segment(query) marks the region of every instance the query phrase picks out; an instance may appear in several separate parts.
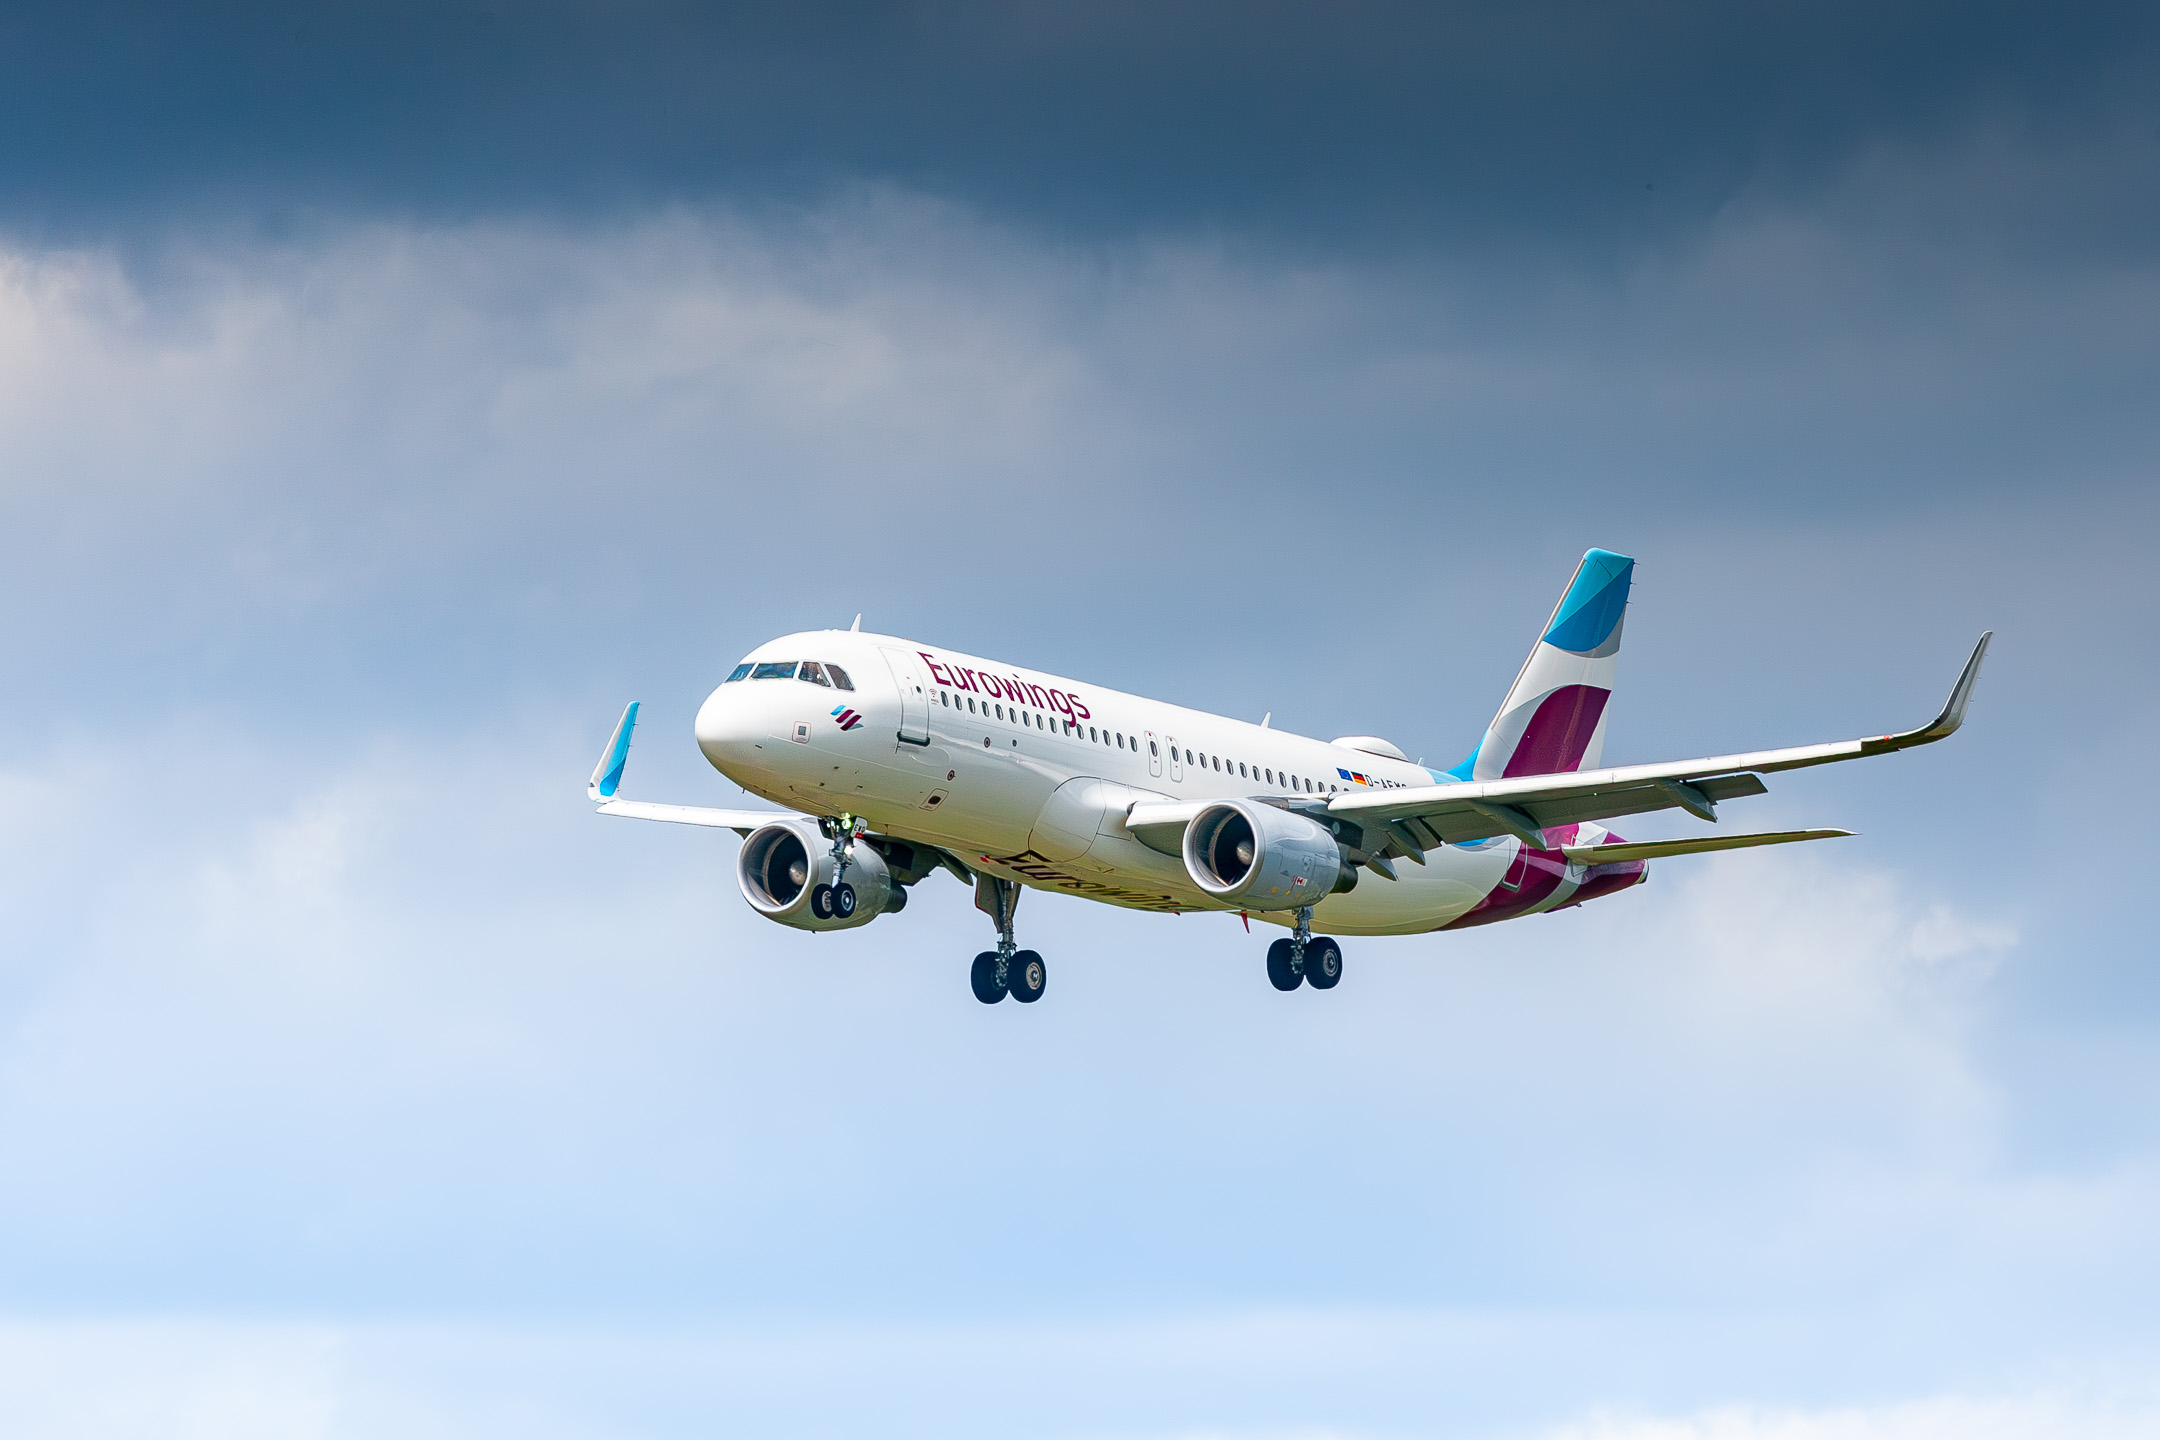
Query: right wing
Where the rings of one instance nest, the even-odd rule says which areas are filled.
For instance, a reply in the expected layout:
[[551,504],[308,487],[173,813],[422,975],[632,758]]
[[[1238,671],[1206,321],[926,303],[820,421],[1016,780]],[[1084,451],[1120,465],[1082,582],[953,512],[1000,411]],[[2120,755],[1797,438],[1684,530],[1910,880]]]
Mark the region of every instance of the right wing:
[[1992,632],[1982,635],[1937,719],[1921,728],[1872,738],[1596,771],[1547,774],[1486,781],[1337,794],[1327,802],[1326,814],[1402,832],[1424,848],[1509,834],[1542,849],[1545,828],[1679,807],[1711,821],[1718,801],[1766,792],[1762,774],[1892,752],[1944,739],[1961,726]]
[[743,836],[775,820],[797,818],[790,812],[771,810],[733,810],[631,801],[617,798],[640,705],[634,701],[627,706],[588,784],[588,794],[597,804],[600,813],[667,822],[733,829]]

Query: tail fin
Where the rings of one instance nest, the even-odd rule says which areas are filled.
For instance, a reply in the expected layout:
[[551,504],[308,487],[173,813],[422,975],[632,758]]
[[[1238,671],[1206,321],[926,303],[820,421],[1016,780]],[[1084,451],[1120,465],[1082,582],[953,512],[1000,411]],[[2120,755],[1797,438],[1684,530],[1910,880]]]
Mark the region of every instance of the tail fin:
[[1477,749],[1449,774],[1466,781],[1568,772],[1597,766],[1601,758],[1606,704],[1612,691],[1634,559],[1594,548],[1585,557]]

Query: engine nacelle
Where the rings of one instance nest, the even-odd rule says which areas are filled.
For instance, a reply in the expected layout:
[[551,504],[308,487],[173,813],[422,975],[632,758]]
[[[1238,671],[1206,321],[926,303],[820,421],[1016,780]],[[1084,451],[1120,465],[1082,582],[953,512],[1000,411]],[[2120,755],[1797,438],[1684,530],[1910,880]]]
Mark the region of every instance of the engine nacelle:
[[1194,883],[1213,897],[1258,911],[1288,910],[1316,903],[1327,895],[1351,889],[1356,884],[1356,869],[1346,864],[1337,841],[1325,826],[1303,815],[1251,801],[1233,800],[1209,805],[1186,827],[1183,846],[1184,863]]
[[852,916],[821,919],[812,912],[811,899],[816,886],[833,884],[834,867],[830,846],[812,822],[779,822],[759,828],[744,841],[737,859],[738,883],[747,902],[764,917],[798,929],[817,931],[838,930],[862,926],[879,915],[901,909],[906,903],[906,890],[894,880],[882,856],[866,842],[855,843],[845,879],[855,890],[858,902]]

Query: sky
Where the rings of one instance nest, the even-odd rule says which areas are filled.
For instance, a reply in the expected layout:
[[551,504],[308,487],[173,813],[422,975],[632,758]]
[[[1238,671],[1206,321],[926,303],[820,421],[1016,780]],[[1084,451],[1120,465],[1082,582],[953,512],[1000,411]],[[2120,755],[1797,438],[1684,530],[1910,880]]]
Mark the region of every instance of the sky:
[[[2152,538],[2160,529],[2160,39],[2150,7],[1965,5],[495,5],[0,8],[0,663],[0,1423],[20,1437],[926,1436],[1020,1440],[2004,1440],[2160,1430],[2160,964],[2136,819],[2156,807]],[[1648,886],[1574,911],[1456,935],[1352,941],[1338,990],[1279,996],[1234,918],[1141,916],[1038,893],[1018,918],[1054,978],[1040,1006],[979,1006],[963,975],[990,928],[948,878],[865,930],[812,938],[758,919],[733,886],[734,837],[594,817],[582,785],[624,702],[645,703],[629,793],[690,804],[742,803],[690,740],[696,704],[744,651],[793,629],[863,625],[1319,736],[1376,733],[1443,767],[1469,752],[1584,549],[1639,559],[1606,754],[1618,764],[1875,734],[1931,718],[1980,630],[1997,634],[1966,728],[1942,746],[1775,778],[1727,823],[1859,831],[1827,845],[1658,862]],[[1624,824],[1631,839],[1695,833],[1664,814]]]

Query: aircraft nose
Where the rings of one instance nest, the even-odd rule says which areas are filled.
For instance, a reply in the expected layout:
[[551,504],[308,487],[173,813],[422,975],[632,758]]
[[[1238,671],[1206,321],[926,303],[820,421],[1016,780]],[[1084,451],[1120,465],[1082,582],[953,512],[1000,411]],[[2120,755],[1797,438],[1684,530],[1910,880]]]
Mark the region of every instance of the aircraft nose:
[[747,717],[736,693],[745,687],[721,685],[710,693],[699,709],[694,724],[694,734],[701,752],[717,767],[751,738],[746,727]]

